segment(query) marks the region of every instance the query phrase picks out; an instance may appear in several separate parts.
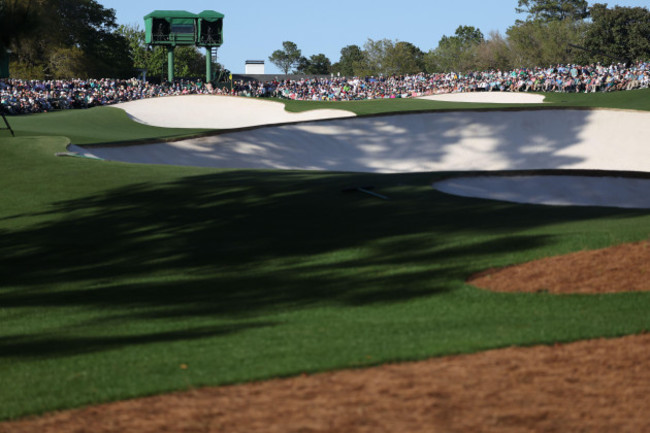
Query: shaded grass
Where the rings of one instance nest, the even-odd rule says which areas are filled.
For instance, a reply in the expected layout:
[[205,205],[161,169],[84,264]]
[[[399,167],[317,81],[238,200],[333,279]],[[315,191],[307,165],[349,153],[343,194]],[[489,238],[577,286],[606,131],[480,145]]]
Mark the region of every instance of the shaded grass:
[[[69,142],[59,137],[0,139],[0,324],[0,419],[199,386],[224,384],[339,368],[364,366],[515,345],[527,345],[638,333],[650,328],[650,293],[585,296],[563,296],[489,293],[464,285],[465,278],[476,271],[564,253],[648,238],[650,211],[520,205],[448,196],[433,190],[429,184],[450,172],[389,175],[206,169],[122,164],[52,156]],[[20,117],[22,132],[36,126],[43,135],[74,132],[75,140],[93,142],[111,139],[110,130],[124,120],[111,108],[60,116],[48,126],[37,116]],[[375,185],[376,191],[392,198],[388,202],[357,193],[343,194],[341,188],[352,185]],[[115,132],[121,137],[146,138],[146,134],[165,134],[166,130],[136,128]],[[67,129],[95,118],[97,128]]]

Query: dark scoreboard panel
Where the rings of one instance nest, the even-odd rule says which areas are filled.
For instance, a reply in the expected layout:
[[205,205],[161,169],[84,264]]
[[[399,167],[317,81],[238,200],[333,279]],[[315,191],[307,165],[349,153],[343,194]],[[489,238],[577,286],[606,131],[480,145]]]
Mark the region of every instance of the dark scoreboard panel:
[[223,43],[223,23],[224,15],[215,11],[204,11],[197,15],[186,11],[154,11],[145,17],[145,40],[148,45],[165,45],[169,46],[188,45],[207,47],[220,47]]

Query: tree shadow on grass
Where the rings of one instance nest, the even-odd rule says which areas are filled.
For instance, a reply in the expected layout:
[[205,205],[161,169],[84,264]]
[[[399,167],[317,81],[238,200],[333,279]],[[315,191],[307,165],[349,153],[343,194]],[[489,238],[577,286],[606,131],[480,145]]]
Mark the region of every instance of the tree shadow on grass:
[[[461,285],[464,277],[475,270],[477,259],[505,253],[525,252],[556,242],[551,235],[516,235],[513,231],[569,220],[638,214],[614,209],[564,209],[507,204],[451,197],[427,188],[431,175],[367,175],[232,171],[183,179],[162,185],[140,184],[54,205],[46,223],[13,231],[5,230],[0,240],[0,305],[6,309],[33,307],[54,315],[61,309],[80,307],[97,312],[94,325],[108,324],[117,315],[125,322],[182,318],[194,323],[184,330],[118,337],[64,337],[48,334],[0,339],[1,352],[9,356],[60,355],[104,350],[131,345],[224,335],[274,323],[262,317],[315,306],[351,307],[407,301],[448,292]],[[393,196],[389,202],[356,193],[342,194],[342,185],[362,185],[373,182]],[[240,323],[206,328],[205,322],[193,322],[201,317]],[[424,187],[396,187],[407,183]]]
[[54,356],[66,356],[110,350],[132,345],[144,345],[164,342],[169,343],[179,341],[185,341],[231,335],[253,329],[277,325],[271,322],[261,322],[259,323],[243,323],[232,325],[201,327],[188,330],[117,336],[94,336],[90,337],[51,335],[47,334],[25,335],[17,337],[8,337],[0,338],[0,358],[50,358]]

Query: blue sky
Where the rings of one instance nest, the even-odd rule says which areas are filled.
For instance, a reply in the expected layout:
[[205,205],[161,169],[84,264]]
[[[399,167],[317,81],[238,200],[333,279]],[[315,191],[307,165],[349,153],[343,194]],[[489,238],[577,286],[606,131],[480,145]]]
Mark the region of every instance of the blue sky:
[[[384,38],[410,42],[425,51],[435,48],[443,35],[452,35],[459,25],[477,26],[486,36],[492,31],[504,32],[519,18],[525,18],[515,13],[518,0],[428,0],[392,1],[380,0],[359,2],[332,0],[320,2],[255,0],[222,2],[211,0],[96,0],[105,7],[115,9],[118,24],[136,24],[144,28],[143,16],[154,10],[185,10],[196,13],[207,9],[225,13],[224,30],[224,45],[219,49],[218,61],[235,73],[243,73],[246,60],[266,60],[266,73],[280,72],[267,60],[274,50],[281,49],[283,41],[294,41],[306,57],[323,52],[333,63],[339,59],[341,48],[353,44],[361,46],[370,38],[375,40]],[[650,0],[619,0],[608,2],[609,6],[639,6],[650,8]],[[588,3],[606,2],[602,0]]]

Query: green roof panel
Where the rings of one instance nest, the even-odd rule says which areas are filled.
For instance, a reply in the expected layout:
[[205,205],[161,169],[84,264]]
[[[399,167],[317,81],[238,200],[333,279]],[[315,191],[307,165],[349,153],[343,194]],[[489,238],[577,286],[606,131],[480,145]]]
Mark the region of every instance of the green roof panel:
[[205,10],[197,15],[199,16],[199,17],[207,21],[213,22],[219,20],[217,19],[222,19],[226,16],[225,15],[215,11],[209,10]]
[[177,10],[155,10],[149,14],[144,17],[145,20],[149,18],[160,18],[164,19],[179,18],[198,18],[198,15],[191,13],[187,11]]

